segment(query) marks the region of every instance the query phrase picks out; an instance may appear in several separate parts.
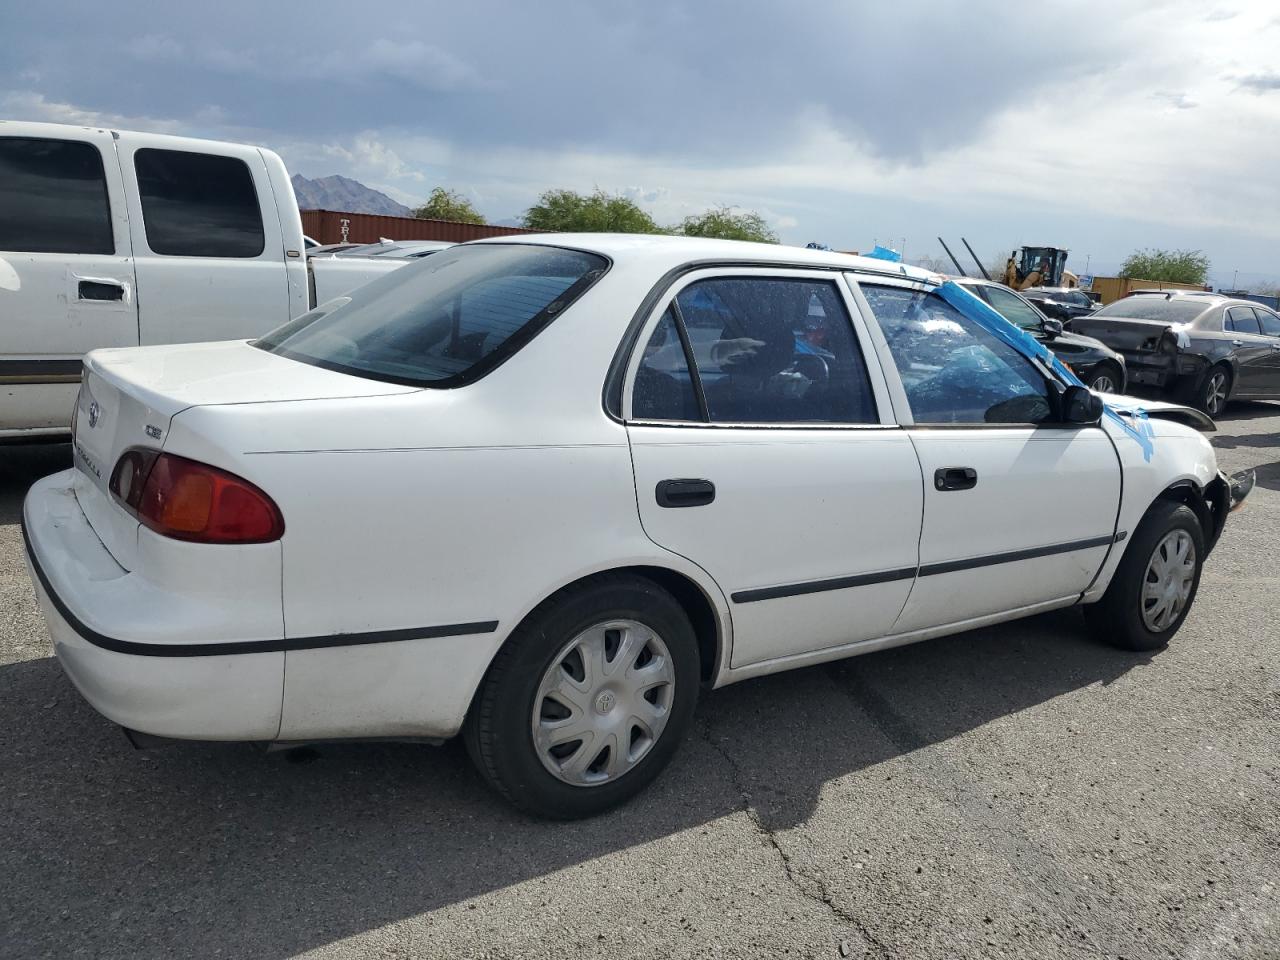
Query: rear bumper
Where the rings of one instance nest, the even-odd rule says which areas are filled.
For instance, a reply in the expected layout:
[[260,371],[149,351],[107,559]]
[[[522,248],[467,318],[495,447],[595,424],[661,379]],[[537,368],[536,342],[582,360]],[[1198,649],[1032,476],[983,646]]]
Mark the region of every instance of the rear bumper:
[[[284,677],[284,653],[280,650],[217,655],[218,644],[188,643],[181,626],[210,616],[204,605],[165,591],[120,567],[95,534],[78,503],[72,486],[73,470],[39,480],[25,498],[22,525],[29,571],[59,662],[77,689],[98,712],[127,728],[163,737],[203,740],[272,740],[279,731]],[[172,642],[158,642],[158,633]]]

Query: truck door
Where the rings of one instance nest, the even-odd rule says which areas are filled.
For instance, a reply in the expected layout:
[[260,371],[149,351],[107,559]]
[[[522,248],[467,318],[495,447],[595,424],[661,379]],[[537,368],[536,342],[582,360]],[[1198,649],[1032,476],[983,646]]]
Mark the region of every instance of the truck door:
[[290,296],[281,226],[262,153],[252,147],[206,142],[137,137],[120,143],[121,166],[128,191],[139,304],[139,334],[143,345],[257,337],[290,319]]
[[135,287],[126,204],[112,135],[109,131],[38,124],[0,123],[0,437],[67,430],[80,378],[81,356],[93,348],[137,345],[138,339]]

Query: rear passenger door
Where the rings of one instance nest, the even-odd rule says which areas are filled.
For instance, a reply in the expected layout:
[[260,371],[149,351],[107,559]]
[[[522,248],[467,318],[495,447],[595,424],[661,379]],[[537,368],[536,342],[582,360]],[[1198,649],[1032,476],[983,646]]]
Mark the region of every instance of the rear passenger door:
[[183,149],[148,145],[147,140],[120,144],[121,163],[130,192],[130,211],[140,309],[139,328],[143,345],[257,337],[291,318],[282,232],[265,163],[258,149],[230,144],[200,144],[199,148]]
[[925,482],[919,577],[893,632],[901,633],[969,622],[994,615],[1031,612],[1073,602],[1095,578],[1113,542],[1121,487],[1120,462],[1108,434],[1099,426],[1060,425],[1052,422],[1049,384],[1043,372],[1027,358],[935,294],[913,286],[860,284],[881,333],[888,375],[899,382],[906,408],[901,417],[920,460]]
[[847,287],[829,272],[745,269],[695,272],[680,280],[656,305],[640,335],[625,381],[623,408],[632,450],[639,513],[645,532],[657,544],[698,564],[714,578],[731,602],[734,637],[730,665],[737,667],[824,650],[888,634],[914,582],[921,517],[922,483],[916,455],[905,433],[894,425],[883,376]]
[[136,302],[126,207],[112,136],[109,131],[6,123],[0,141],[0,430],[67,428],[80,376],[80,357],[92,348],[137,345]]

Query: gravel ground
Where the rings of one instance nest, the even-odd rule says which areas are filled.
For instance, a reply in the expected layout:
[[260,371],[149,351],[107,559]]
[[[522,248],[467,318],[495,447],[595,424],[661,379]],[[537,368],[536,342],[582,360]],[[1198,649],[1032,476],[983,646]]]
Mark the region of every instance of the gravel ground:
[[140,753],[80,699],[55,663],[27,581],[16,519],[28,483],[67,464],[67,447],[0,448],[0,908],[0,957],[578,957],[990,957],[1259,958],[1280,956],[1280,610],[1274,566],[1280,531],[1280,407],[1252,403],[1232,411],[1214,439],[1224,468],[1258,467],[1260,485],[1229,527],[1205,572],[1197,604],[1172,648],[1153,656],[1122,653],[1087,641],[1077,612],[1069,611],[726,688],[703,699],[695,729],[672,767],[643,797],[615,814],[581,824],[539,824],[516,815],[486,791],[458,747],[338,746],[265,755],[241,746],[194,746]]

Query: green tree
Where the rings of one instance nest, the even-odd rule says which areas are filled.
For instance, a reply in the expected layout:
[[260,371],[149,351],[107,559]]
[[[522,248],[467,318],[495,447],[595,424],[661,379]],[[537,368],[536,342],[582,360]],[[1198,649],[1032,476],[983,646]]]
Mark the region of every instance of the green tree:
[[1208,257],[1200,250],[1183,250],[1141,249],[1129,255],[1123,263],[1119,273],[1120,277],[1201,285],[1205,284],[1210,264]]
[[778,243],[779,239],[762,216],[753,211],[735,212],[732,207],[722,206],[710,209],[699,215],[686,217],[672,232],[685,236],[740,240],[770,243]]
[[557,189],[544,192],[537,203],[524,212],[522,222],[524,227],[537,230],[565,232],[606,232],[652,234],[662,232],[651,216],[631,200],[621,195],[610,195],[599,189],[588,195],[569,190]]
[[474,207],[471,202],[459,193],[442,187],[437,187],[431,193],[426,203],[413,212],[413,217],[476,224],[485,224],[485,219]]

